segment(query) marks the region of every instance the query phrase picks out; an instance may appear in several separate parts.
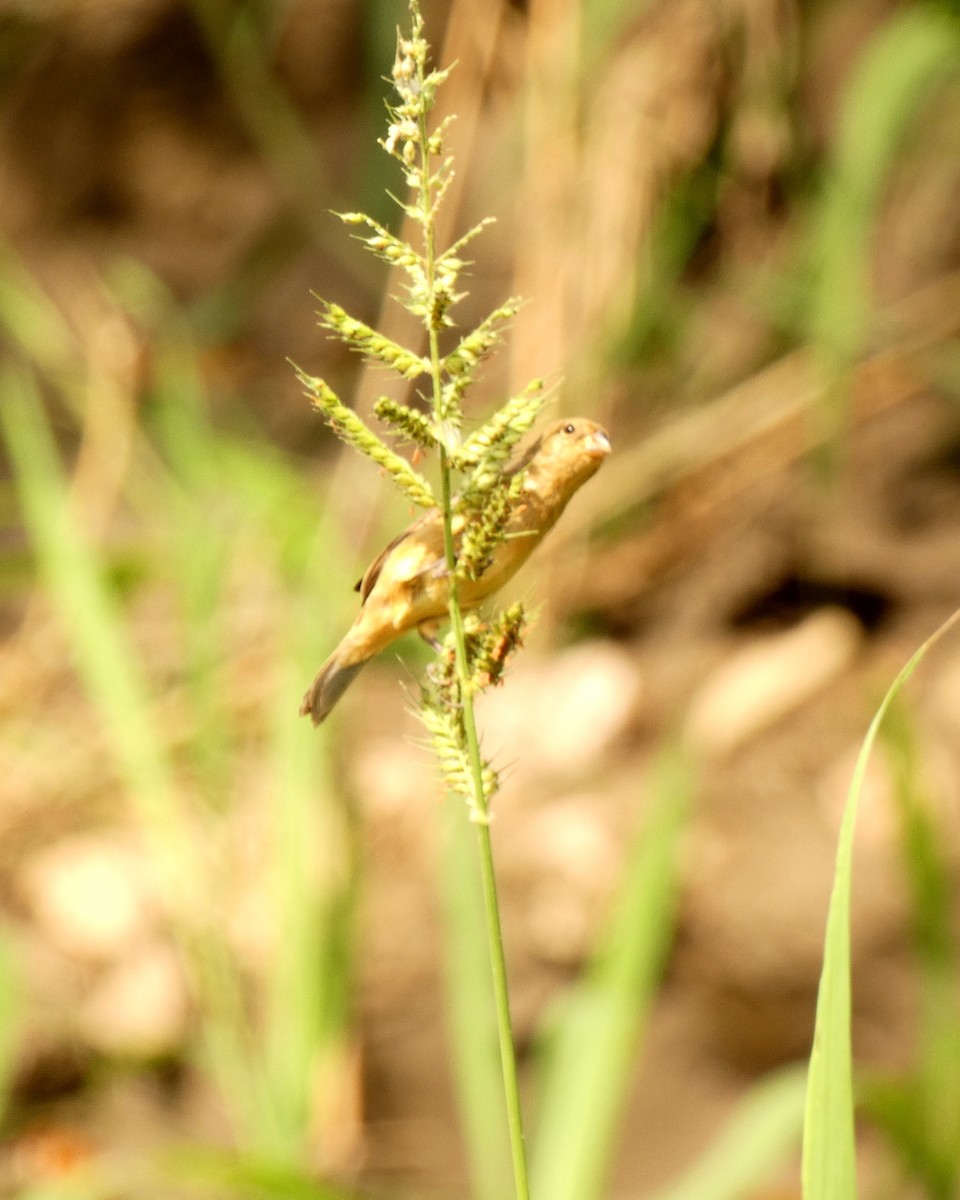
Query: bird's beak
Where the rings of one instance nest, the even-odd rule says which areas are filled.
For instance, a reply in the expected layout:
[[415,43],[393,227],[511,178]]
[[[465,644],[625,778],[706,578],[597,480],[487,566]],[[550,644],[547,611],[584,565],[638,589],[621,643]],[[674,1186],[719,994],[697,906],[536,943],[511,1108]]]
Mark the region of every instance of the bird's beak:
[[598,428],[590,433],[584,443],[584,449],[587,454],[593,457],[602,458],[611,453],[612,447],[608,434],[603,430]]

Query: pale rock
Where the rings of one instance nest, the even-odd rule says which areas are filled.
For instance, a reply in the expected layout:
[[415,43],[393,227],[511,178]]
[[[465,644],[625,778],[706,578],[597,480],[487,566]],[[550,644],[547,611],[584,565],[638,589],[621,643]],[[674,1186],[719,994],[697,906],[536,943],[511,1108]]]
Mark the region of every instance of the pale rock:
[[616,874],[621,857],[615,837],[605,825],[598,811],[597,797],[592,793],[586,792],[544,805],[523,820],[514,831],[511,852],[528,864],[532,872],[558,874],[569,887],[590,888],[599,880],[605,880]]
[[[882,740],[874,747],[866,765],[858,802],[856,838],[858,842],[893,855],[901,854],[903,816],[898,809],[902,801],[918,805],[923,815],[937,833],[940,853],[951,862],[958,862],[960,839],[960,786],[954,747],[929,736],[920,736],[918,761],[911,773],[911,794],[903,800],[898,796],[897,782]],[[821,810],[834,831],[839,829],[862,742],[858,742],[826,770],[817,787]]]
[[350,781],[368,814],[390,822],[419,821],[435,804],[437,772],[430,758],[419,746],[392,738],[372,738],[360,745],[350,764]]
[[[867,762],[859,791],[856,836],[857,842],[885,851],[894,849],[899,835],[894,782],[891,771],[881,747],[875,747]],[[836,761],[829,765],[816,786],[819,808],[833,832],[839,833],[862,742],[849,747]]]
[[592,766],[629,724],[640,700],[641,680],[635,663],[628,653],[612,642],[593,641],[579,644],[560,653],[551,663],[525,664],[510,675],[504,688],[483,696],[482,723],[485,746],[552,771],[575,772]]
[[719,754],[733,750],[795,710],[843,673],[852,663],[862,640],[861,625],[844,609],[822,609],[785,633],[762,637],[732,655],[706,679],[691,702],[686,729],[691,743],[702,752]]
[[101,960],[117,957],[146,933],[156,912],[156,896],[151,873],[145,869],[144,857],[115,837],[91,834],[66,837],[33,855],[21,872],[21,886],[30,908],[43,933],[63,952],[82,959]]
[[939,724],[946,726],[954,735],[960,728],[960,653],[952,653],[941,657],[935,669],[936,673],[930,688],[930,696],[929,711]]
[[179,961],[171,946],[158,940],[146,944],[105,972],[79,1009],[77,1022],[81,1033],[90,1044],[104,1053],[148,1057],[171,1052],[179,1046],[185,1035],[189,1013],[188,993]]
[[583,961],[589,951],[594,931],[593,915],[584,904],[581,896],[563,890],[551,882],[538,884],[528,898],[528,908],[524,916],[524,923],[531,948],[541,961],[560,966],[573,966]]
[[598,816],[596,797],[589,794],[550,804],[524,820],[511,836],[510,861],[522,864],[523,873],[532,883],[523,903],[523,922],[532,951],[542,960],[560,965],[572,965],[585,958],[593,939],[599,912],[605,902],[611,882],[617,878],[621,857],[617,841]]

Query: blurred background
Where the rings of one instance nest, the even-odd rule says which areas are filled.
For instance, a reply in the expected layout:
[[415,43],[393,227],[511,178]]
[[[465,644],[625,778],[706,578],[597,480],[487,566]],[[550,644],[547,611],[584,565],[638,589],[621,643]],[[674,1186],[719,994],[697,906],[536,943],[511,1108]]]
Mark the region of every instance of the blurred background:
[[[353,581],[410,514],[367,461],[342,452],[300,391],[290,359],[368,414],[377,395],[410,396],[317,328],[314,292],[415,347],[420,334],[390,295],[398,287],[330,212],[361,209],[399,230],[395,166],[380,148],[401,0],[8,0],[0,10],[0,1010],[1,1194],[33,1197],[506,1195],[493,1159],[497,1100],[464,1099],[464,1057],[485,1039],[483,989],[460,960],[458,810],[445,800],[409,704],[427,653],[410,638],[368,669],[321,732],[296,717],[301,691],[354,616]],[[932,0],[423,0],[435,62],[458,65],[440,95],[457,174],[440,219],[447,241],[489,214],[457,316],[466,328],[510,294],[527,300],[503,352],[488,363],[468,409],[477,420],[536,375],[556,387],[555,413],[590,415],[607,425],[616,451],[513,587],[540,615],[507,685],[481,701],[484,746],[506,778],[493,825],[532,1148],[597,1127],[604,1187],[574,1197],[797,1197],[802,1094],[839,818],[858,746],[881,694],[910,654],[960,600],[960,11]],[[960,1043],[954,943],[960,814],[960,649],[954,636],[930,655],[867,776],[854,891],[855,1054],[861,1067],[863,1196],[948,1198],[960,1194]],[[543,1083],[550,1036],[570,999],[609,984],[629,938],[637,953],[620,999],[625,1035],[606,1105]],[[668,769],[679,738],[693,770]],[[644,897],[654,860],[665,886]]]

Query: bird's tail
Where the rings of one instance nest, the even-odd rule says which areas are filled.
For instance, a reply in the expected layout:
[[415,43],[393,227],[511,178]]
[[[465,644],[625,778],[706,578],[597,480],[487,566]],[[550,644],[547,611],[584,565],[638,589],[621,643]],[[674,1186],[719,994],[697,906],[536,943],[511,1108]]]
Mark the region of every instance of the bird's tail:
[[319,725],[327,716],[356,676],[369,659],[362,659],[356,662],[344,662],[341,653],[341,648],[338,648],[321,668],[305,694],[300,709],[300,716],[310,715],[314,725]]

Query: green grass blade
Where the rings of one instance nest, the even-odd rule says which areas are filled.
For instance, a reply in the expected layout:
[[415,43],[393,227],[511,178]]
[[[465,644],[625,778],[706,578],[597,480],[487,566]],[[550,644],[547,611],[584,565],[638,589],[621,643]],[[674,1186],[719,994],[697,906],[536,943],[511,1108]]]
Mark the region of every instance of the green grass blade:
[[816,240],[817,284],[810,304],[810,334],[829,365],[844,366],[860,352],[869,310],[869,254],[875,213],[885,179],[912,120],[933,89],[960,70],[960,22],[932,5],[915,5],[901,10],[885,24],[864,52],[845,96],[834,160],[818,221]]
[[45,378],[57,382],[68,397],[76,399],[80,350],[67,322],[24,265],[16,256],[10,246],[0,243],[0,326],[11,343],[26,360],[32,363]]
[[584,0],[580,22],[582,53],[582,72],[583,86],[592,86],[587,82],[592,79],[595,87],[595,71],[618,45],[629,23],[638,20],[639,15],[649,6],[648,0]]
[[802,1135],[807,1073],[805,1068],[790,1068],[765,1077],[742,1102],[712,1145],[680,1180],[657,1194],[654,1200],[735,1200],[758,1189],[799,1142]]
[[38,391],[30,374],[7,371],[0,379],[0,425],[15,468],[15,485],[25,524],[34,545],[38,563],[68,635],[83,680],[104,721],[125,780],[154,823],[169,829],[173,782],[169,766],[151,726],[148,694],[123,633],[121,615],[100,573],[96,555],[83,536],[71,514],[63,472]]
[[287,1169],[233,1152],[187,1144],[164,1152],[158,1156],[158,1173],[175,1184],[189,1188],[188,1195],[223,1197],[233,1196],[247,1200],[359,1200],[360,1193],[315,1179],[306,1173]]
[[[132,802],[151,835],[167,895],[193,897],[204,876],[197,866],[198,857],[181,818],[173,768],[153,724],[148,690],[124,630],[122,614],[102,574],[95,550],[86,540],[70,510],[63,471],[38,391],[30,375],[9,371],[0,377],[0,424],[14,467],[16,491],[41,574],[66,631],[80,676],[101,719]],[[250,1079],[235,1048],[236,1020],[226,1015],[207,1023],[219,1081],[235,1106],[252,1108]],[[232,973],[209,938],[201,949],[185,930],[179,931],[199,992],[207,1002],[216,996],[215,1009],[236,1011]],[[256,1113],[247,1112],[246,1124],[256,1129]],[[193,914],[203,908],[193,900],[184,907]]]
[[935,806],[927,794],[924,784],[923,758],[916,729],[904,704],[894,704],[884,725],[882,741],[892,772],[899,820],[901,849],[911,899],[914,928],[913,941],[926,979],[952,978],[956,974],[957,948],[954,932],[951,871],[941,829],[935,815]]
[[71,512],[63,470],[36,386],[29,374],[8,372],[0,378],[0,426],[10,451],[21,510],[49,594],[63,623],[81,679],[101,720],[132,803],[149,832],[168,896],[176,896],[192,926],[188,929],[177,921],[175,930],[199,1000],[205,1058],[246,1144],[272,1149],[282,1143],[269,1090],[252,1054],[252,1043],[236,968],[227,945],[205,922],[209,907],[202,857],[183,817],[175,772],[162,736],[155,726],[149,690],[126,632],[122,611],[103,574],[95,547],[88,543]]
[[9,933],[5,931],[0,939],[0,1121],[5,1117],[9,1103],[25,1000],[16,956]]
[[[215,808],[227,804],[237,784],[232,770],[229,679],[218,666],[230,642],[222,625],[229,585],[240,561],[258,561],[270,583],[261,602],[270,607],[276,645],[271,668],[276,674],[268,702],[265,780],[269,780],[271,817],[264,857],[270,876],[271,919],[279,932],[266,980],[261,1027],[243,1049],[227,1027],[209,1044],[218,1061],[217,1076],[226,1080],[238,1053],[248,1053],[257,1102],[246,1109],[245,1142],[281,1169],[304,1161],[328,1065],[343,1064],[342,1041],[349,1002],[354,853],[344,813],[338,803],[326,741],[296,716],[304,665],[320,661],[323,624],[316,621],[316,609],[336,611],[336,604],[326,602],[326,573],[317,566],[336,557],[325,520],[317,530],[316,495],[279,453],[264,444],[231,438],[211,424],[201,380],[196,377],[196,353],[186,340],[171,340],[161,353],[155,421],[158,437],[178,483],[169,556],[180,597],[187,652],[186,678],[193,717],[192,753]],[[205,511],[207,532],[203,541],[177,536],[179,528],[192,528]],[[244,1015],[238,1008],[233,1025],[243,1027]]]
[[862,1106],[896,1151],[906,1169],[933,1200],[948,1200],[956,1196],[960,1170],[960,1021],[956,943],[953,927],[952,875],[944,829],[925,787],[922,750],[915,726],[903,703],[892,706],[883,729],[883,744],[893,774],[900,825],[901,851],[911,899],[914,944],[920,983],[918,1043],[915,1067],[904,1075],[868,1081],[862,1091]]
[[616,1138],[619,1117],[634,1071],[636,1054],[672,934],[676,900],[678,847],[690,805],[694,773],[683,750],[672,745],[662,753],[650,780],[647,820],[628,862],[617,909],[590,969],[566,1001],[546,1047],[539,1116],[533,1147],[533,1194],[541,1200],[589,1200],[600,1195]]
[[839,836],[833,889],[828,912],[822,975],[818,995],[814,1041],[809,1070],[803,1146],[803,1200],[856,1200],[856,1169],[851,1041],[850,911],[853,845],[857,808],[869,757],[885,714],[930,647],[960,619],[959,609],[921,646],[897,676],[875,714],[861,748],[848,793]]
[[497,1027],[490,983],[490,960],[487,945],[482,891],[477,870],[474,831],[465,820],[461,804],[452,796],[445,807],[446,842],[443,865],[446,1009],[460,1113],[475,1200],[498,1200],[511,1194],[510,1149],[504,1106],[502,1076],[497,1044]]
[[350,939],[353,905],[353,852],[349,830],[330,779],[328,756],[310,724],[297,718],[299,656],[292,655],[280,674],[271,732],[273,804],[271,871],[277,942],[268,980],[265,1009],[264,1062],[277,1119],[281,1162],[298,1163],[308,1147],[320,1083],[327,1077],[323,1067],[336,1062],[350,1010],[351,970]]

